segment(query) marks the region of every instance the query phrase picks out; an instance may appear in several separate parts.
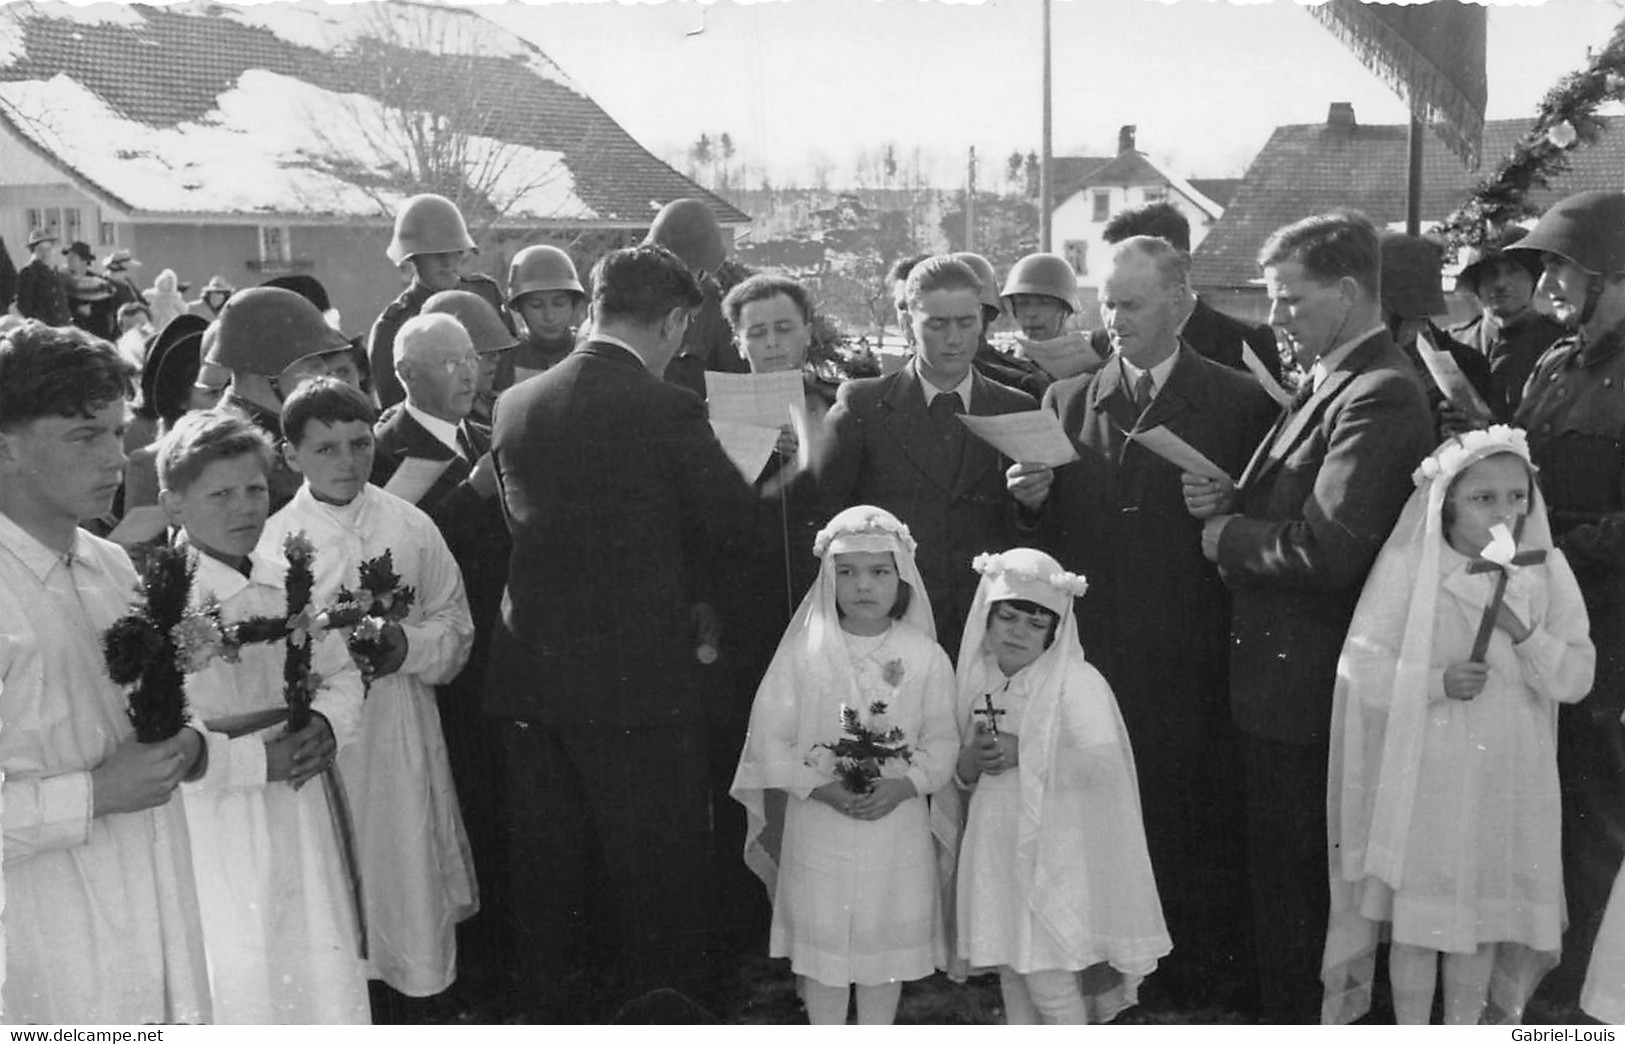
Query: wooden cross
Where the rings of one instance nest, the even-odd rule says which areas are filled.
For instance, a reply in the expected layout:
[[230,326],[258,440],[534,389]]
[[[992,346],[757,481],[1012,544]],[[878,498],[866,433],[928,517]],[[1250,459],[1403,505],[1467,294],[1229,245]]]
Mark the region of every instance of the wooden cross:
[[995,708],[992,699],[992,692],[984,693],[984,707],[972,710],[972,715],[981,716],[985,718],[988,732],[995,737],[999,736],[998,718],[1008,713],[1003,709]]
[[[1516,553],[1507,566],[1479,557],[1469,563],[1468,570],[1471,574],[1498,572],[1494,593],[1486,608],[1478,629],[1469,661],[1476,663],[1484,662],[1497,617],[1503,604],[1511,570],[1508,566],[1526,566],[1544,562],[1548,553],[1543,549],[1533,549]],[[1522,534],[1526,517],[1520,515],[1513,529],[1513,541],[1515,547]]]

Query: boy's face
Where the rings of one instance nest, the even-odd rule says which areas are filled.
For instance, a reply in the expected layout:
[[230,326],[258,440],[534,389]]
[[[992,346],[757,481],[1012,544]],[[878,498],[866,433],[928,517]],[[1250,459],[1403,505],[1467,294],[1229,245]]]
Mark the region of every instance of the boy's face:
[[1498,524],[1505,525],[1510,532],[1515,528],[1516,521],[1529,511],[1530,476],[1521,459],[1511,454],[1496,454],[1473,463],[1456,478],[1448,494],[1448,501],[1454,515],[1446,535],[1451,546],[1465,555],[1478,555],[1491,540],[1490,529]]
[[532,337],[549,340],[557,340],[567,335],[581,320],[578,296],[569,290],[532,291],[521,296],[516,303],[518,311]]
[[410,261],[415,271],[417,279],[423,286],[434,292],[438,292],[457,288],[466,258],[466,252],[461,250],[433,253],[421,253],[413,255]]
[[1006,602],[999,602],[992,607],[984,645],[995,657],[1002,672],[1008,676],[1014,674],[1033,662],[1044,652],[1054,621],[1046,615],[1025,612]]
[[1054,339],[1059,336],[1070,314],[1070,308],[1059,299],[1039,294],[1024,293],[1012,295],[1008,298],[1010,310],[1025,336],[1034,341],[1045,341]]
[[372,468],[375,445],[373,431],[367,423],[359,420],[331,423],[312,419],[305,425],[303,436],[297,444],[289,443],[285,452],[291,468],[304,476],[316,498],[327,503],[347,504],[364,489]]
[[170,520],[184,529],[190,542],[206,553],[224,561],[239,561],[250,553],[257,544],[269,513],[269,490],[264,466],[259,455],[249,453],[210,462],[185,491],[163,490],[161,500]]
[[125,429],[126,403],[117,399],[95,410],[90,416],[40,417],[8,432],[0,432],[0,481],[7,486],[8,500],[25,506],[39,517],[73,524],[107,514],[121,482],[125,463],[122,442]]

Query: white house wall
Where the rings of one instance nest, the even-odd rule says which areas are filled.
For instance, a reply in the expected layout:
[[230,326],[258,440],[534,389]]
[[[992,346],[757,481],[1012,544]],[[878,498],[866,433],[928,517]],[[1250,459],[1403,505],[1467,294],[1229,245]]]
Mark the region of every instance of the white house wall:
[[[1052,215],[1052,235],[1053,251],[1069,259],[1077,271],[1080,288],[1086,288],[1084,307],[1091,307],[1094,292],[1099,286],[1107,254],[1107,246],[1102,235],[1107,220],[1123,211],[1161,199],[1169,201],[1185,215],[1191,226],[1192,250],[1205,236],[1212,221],[1205,212],[1175,188],[1163,186],[1161,195],[1156,195],[1156,186],[1085,186],[1056,207]],[[1095,195],[1101,191],[1109,194],[1107,219],[1095,221]],[[1076,246],[1081,244],[1084,263],[1080,268]]]

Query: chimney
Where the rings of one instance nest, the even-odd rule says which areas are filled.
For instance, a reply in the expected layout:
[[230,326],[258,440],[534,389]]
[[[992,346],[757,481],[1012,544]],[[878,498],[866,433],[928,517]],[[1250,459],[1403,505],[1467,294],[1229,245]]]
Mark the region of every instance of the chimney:
[[1355,115],[1352,103],[1348,102],[1332,102],[1329,108],[1327,122],[1329,127],[1347,130],[1352,130],[1356,125]]
[[1118,154],[1121,155],[1136,151],[1136,125],[1121,125],[1119,133],[1119,139]]

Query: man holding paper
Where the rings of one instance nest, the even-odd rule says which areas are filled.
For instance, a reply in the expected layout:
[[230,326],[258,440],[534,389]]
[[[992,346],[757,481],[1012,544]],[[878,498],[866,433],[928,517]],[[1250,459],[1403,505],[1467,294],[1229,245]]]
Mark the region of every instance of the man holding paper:
[[1055,469],[1020,463],[1008,471],[1009,489],[1039,526],[1040,537],[1067,569],[1082,572],[1091,582],[1079,614],[1082,642],[1115,691],[1135,750],[1147,840],[1161,900],[1177,948],[1153,980],[1174,1004],[1236,1002],[1193,995],[1223,961],[1247,961],[1245,887],[1239,757],[1227,706],[1229,598],[1217,571],[1200,553],[1200,523],[1186,511],[1180,474],[1189,467],[1237,475],[1274,418],[1278,407],[1250,376],[1211,361],[1181,342],[1177,332],[1191,306],[1187,257],[1160,238],[1140,235],[1114,246],[1103,284],[1101,310],[1114,352],[1097,372],[1057,382],[1045,396],[1044,407],[1058,416],[1080,459]]
[[1232,595],[1230,690],[1233,717],[1241,732],[1247,797],[1248,861],[1253,892],[1255,944],[1266,1022],[1319,1023],[1321,1008],[1320,956],[1327,920],[1326,782],[1331,703],[1339,653],[1367,573],[1412,489],[1411,472],[1433,445],[1433,419],[1413,370],[1380,321],[1378,232],[1362,215],[1341,211],[1304,218],[1273,233],[1259,254],[1271,306],[1270,319],[1310,376],[1235,484],[1186,475],[1186,499],[1194,516],[1204,519],[1202,549],[1216,563]]
[[968,565],[977,553],[1015,546],[1015,507],[1003,485],[1004,458],[989,444],[969,434],[960,415],[987,416],[1034,410],[1033,397],[990,380],[971,367],[983,326],[981,283],[974,271],[961,260],[940,255],[921,262],[909,272],[905,295],[916,355],[905,368],[886,376],[848,381],[825,419],[824,441],[815,470],[825,517],[856,504],[874,504],[893,513],[909,526],[918,544],[917,562],[935,614],[939,639],[951,653],[956,647],[980,577]]

